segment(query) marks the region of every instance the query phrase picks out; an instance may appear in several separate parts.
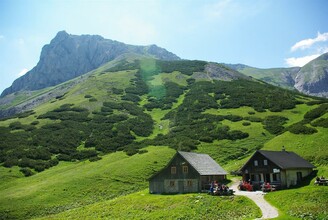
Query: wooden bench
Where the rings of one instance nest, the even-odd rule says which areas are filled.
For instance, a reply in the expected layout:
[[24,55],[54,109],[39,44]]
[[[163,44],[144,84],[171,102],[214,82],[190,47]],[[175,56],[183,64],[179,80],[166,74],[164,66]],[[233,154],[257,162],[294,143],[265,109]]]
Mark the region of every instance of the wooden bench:
[[321,185],[328,186],[328,179],[319,179],[321,180],[316,180],[314,184],[317,185]]

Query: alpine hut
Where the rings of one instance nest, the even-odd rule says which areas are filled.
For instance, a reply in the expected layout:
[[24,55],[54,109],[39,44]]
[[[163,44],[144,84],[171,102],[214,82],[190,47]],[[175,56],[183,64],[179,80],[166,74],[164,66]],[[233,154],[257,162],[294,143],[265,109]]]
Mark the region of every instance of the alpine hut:
[[204,154],[195,153],[178,151],[167,165],[167,166],[152,176],[149,180],[149,189],[150,193],[163,194],[185,193],[196,192],[200,192],[203,190],[208,190],[211,182],[214,181],[221,181],[226,179],[227,172],[208,155]]

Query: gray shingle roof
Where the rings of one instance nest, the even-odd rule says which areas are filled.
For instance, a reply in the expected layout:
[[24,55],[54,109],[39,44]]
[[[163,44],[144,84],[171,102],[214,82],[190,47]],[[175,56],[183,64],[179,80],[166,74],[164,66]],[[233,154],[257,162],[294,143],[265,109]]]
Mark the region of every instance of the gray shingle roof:
[[227,175],[228,173],[207,154],[201,154],[197,153],[187,152],[178,151],[179,154],[194,168],[198,171],[200,175]]
[[295,153],[294,152],[286,151],[274,151],[258,150],[258,152],[267,158],[278,166],[282,169],[302,168],[314,168],[316,167]]

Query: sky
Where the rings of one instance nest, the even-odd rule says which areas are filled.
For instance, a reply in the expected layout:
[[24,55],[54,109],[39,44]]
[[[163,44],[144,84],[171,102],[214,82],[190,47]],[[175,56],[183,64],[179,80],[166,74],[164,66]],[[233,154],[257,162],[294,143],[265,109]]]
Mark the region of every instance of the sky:
[[50,43],[58,31],[64,30],[70,34],[78,35],[85,34],[101,35],[105,38],[135,45],[146,45],[155,44],[172,52],[184,59],[193,59],[234,64],[240,63],[259,68],[302,66],[311,60],[328,51],[328,1],[324,0],[41,0],[0,0],[0,93],[6,88],[10,86],[14,80],[23,75],[37,65],[43,45]]

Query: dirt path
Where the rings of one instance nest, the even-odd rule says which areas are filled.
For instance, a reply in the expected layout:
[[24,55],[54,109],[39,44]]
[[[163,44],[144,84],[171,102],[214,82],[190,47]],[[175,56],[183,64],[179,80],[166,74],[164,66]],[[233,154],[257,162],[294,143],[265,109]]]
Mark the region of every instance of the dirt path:
[[259,219],[269,219],[278,217],[279,214],[278,213],[277,209],[268,203],[264,198],[265,193],[264,193],[261,191],[249,192],[245,191],[241,191],[237,189],[238,183],[234,183],[231,188],[235,191],[235,195],[240,195],[245,196],[249,198],[255,202],[257,206],[261,209],[262,213],[262,217]]

